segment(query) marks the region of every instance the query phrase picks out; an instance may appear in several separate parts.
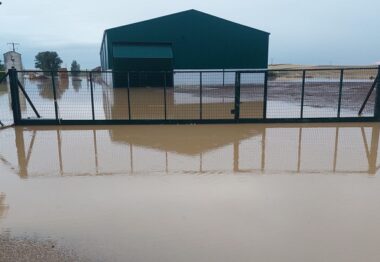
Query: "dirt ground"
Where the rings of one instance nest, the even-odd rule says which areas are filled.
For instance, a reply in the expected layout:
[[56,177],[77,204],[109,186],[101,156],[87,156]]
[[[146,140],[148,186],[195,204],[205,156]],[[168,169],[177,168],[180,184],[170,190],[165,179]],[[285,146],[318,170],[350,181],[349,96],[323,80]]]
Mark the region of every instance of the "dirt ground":
[[10,236],[10,233],[0,233],[0,261],[7,262],[39,262],[43,261],[60,262],[75,262],[88,261],[78,256],[71,250],[66,249],[58,246],[56,242],[51,240],[45,240],[35,239],[28,237],[14,237]]

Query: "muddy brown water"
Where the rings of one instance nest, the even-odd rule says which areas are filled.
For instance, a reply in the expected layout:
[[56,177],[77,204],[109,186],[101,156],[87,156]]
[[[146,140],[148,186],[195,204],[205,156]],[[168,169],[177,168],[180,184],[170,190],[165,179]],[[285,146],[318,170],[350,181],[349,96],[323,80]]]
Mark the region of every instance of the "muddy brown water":
[[[123,126],[71,127],[22,127],[0,130],[0,240],[13,248],[16,252],[0,252],[0,259],[13,254],[25,254],[33,257],[36,252],[61,259],[74,257],[88,261],[379,261],[380,219],[379,151],[378,147],[380,124],[241,125]],[[56,254],[49,248],[50,242],[61,249]]]

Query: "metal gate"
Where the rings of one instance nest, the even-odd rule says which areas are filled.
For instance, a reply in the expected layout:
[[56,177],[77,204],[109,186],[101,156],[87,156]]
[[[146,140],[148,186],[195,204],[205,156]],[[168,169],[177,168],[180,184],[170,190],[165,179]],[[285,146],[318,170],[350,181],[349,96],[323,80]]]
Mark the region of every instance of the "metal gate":
[[[134,72],[93,71],[69,72],[23,71],[9,70],[7,81],[10,89],[12,112],[15,125],[128,124],[178,124],[201,123],[289,123],[312,122],[359,122],[378,121],[380,117],[380,84],[379,77],[380,67],[365,67],[363,68],[327,68],[235,71],[231,70],[156,72],[143,72],[145,78],[162,76],[163,87],[134,86],[129,81]],[[115,73],[121,79],[125,79],[125,83],[118,82],[114,87],[114,77]],[[169,78],[173,80],[168,83]]]
[[11,103],[11,98],[9,82],[8,73],[4,72],[0,72],[0,129],[8,127],[13,125],[14,124],[13,119]]

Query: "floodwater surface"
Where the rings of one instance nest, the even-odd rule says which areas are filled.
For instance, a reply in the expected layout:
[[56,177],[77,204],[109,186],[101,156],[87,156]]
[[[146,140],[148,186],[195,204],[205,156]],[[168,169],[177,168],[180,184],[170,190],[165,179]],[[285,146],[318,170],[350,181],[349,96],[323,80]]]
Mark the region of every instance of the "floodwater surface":
[[[229,125],[55,127],[19,127],[0,130],[0,241],[7,249],[0,248],[0,261],[13,261],[40,253],[59,261],[291,261],[380,261],[380,251],[377,244],[380,240],[380,206],[379,154],[378,149],[380,124],[367,124]],[[10,259],[13,253],[17,258]]]

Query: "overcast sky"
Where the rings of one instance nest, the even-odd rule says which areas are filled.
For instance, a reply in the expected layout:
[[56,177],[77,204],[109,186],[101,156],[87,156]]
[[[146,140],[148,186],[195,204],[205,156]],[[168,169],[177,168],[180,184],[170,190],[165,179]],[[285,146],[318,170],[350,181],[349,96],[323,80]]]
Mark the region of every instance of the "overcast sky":
[[7,43],[12,41],[20,43],[18,51],[22,53],[24,66],[28,68],[34,68],[34,57],[38,52],[49,50],[57,51],[68,67],[74,58],[85,68],[92,68],[100,64],[99,52],[102,35],[105,29],[148,19],[189,9],[195,9],[266,31],[271,32],[269,62],[281,63],[316,64],[322,65],[331,64],[355,65],[360,64],[373,64],[380,61],[380,21],[379,16],[380,4],[379,0],[271,0],[140,0],[109,0],[105,1],[83,0],[0,0],[4,3],[0,7],[0,54],[10,49]]

